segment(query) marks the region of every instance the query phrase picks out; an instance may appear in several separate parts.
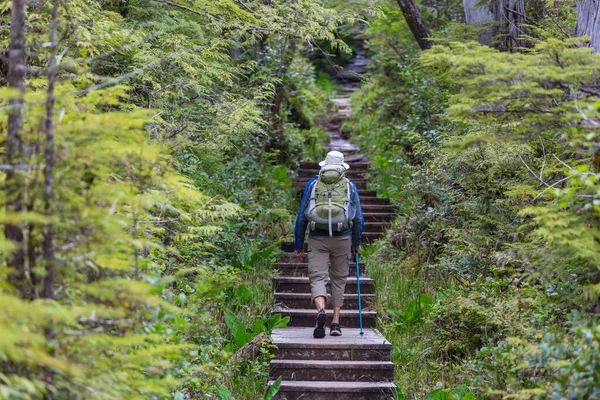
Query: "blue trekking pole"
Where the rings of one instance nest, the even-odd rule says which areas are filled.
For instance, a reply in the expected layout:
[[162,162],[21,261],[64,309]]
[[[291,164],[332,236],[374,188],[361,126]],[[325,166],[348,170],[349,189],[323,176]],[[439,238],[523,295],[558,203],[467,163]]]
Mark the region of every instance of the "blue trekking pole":
[[359,312],[360,334],[362,336],[364,335],[363,328],[362,307],[361,301],[360,284],[360,280],[359,261],[359,257],[358,252],[355,252],[356,262],[356,268],[357,284],[358,302]]

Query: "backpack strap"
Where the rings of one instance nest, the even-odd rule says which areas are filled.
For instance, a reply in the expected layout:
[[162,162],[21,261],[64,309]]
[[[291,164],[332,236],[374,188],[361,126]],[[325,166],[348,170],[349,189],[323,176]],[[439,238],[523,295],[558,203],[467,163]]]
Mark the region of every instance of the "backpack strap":
[[309,200],[315,200],[315,197],[316,187],[319,180],[320,176],[313,182],[312,187],[310,194]]
[[346,221],[348,221],[348,225],[352,227],[352,223],[350,220],[349,212],[350,208],[351,194],[350,192],[351,188],[350,181],[347,177],[346,180],[346,190],[347,194],[346,199],[346,207],[344,207],[345,217]]
[[329,233],[329,237],[332,237],[332,218],[331,214],[332,210],[332,192],[330,189],[328,192],[328,223]]

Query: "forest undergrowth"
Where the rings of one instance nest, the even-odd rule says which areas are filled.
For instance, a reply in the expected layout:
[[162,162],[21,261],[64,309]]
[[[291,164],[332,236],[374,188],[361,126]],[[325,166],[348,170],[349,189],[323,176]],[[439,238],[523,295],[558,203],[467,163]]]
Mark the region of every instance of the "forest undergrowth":
[[600,201],[597,143],[600,96],[595,89],[600,79],[600,55],[591,52],[574,33],[575,19],[572,3],[561,6],[526,2],[528,16],[533,14],[522,50],[510,51],[478,44],[478,30],[465,24],[460,4],[423,1],[421,11],[434,36],[431,48],[420,51],[399,8],[390,1],[382,17],[372,20],[363,36],[372,58],[369,75],[353,99],[355,118],[344,127],[369,154],[375,173],[370,187],[393,199],[399,215],[385,237],[366,251],[368,271],[377,282],[377,308],[381,331],[393,344],[393,357],[401,399],[590,399],[600,397],[599,320],[599,224]]
[[[378,325],[392,344],[400,399],[591,399],[600,397],[599,214],[600,57],[579,31],[591,0],[555,2],[526,1],[488,2],[488,23],[465,23],[472,1],[271,0],[175,1],[151,0],[72,0],[40,1],[11,0],[0,3],[0,115],[0,202],[0,399],[271,399],[276,389],[267,390],[269,344],[265,341],[256,358],[238,359],[240,349],[256,336],[286,324],[286,318],[271,315],[271,265],[279,256],[278,241],[291,236],[296,201],[290,186],[299,161],[323,158],[328,134],[319,126],[336,86],[329,73],[352,57],[354,35],[359,27],[372,61],[360,91],[352,99],[355,117],[343,128],[368,154],[374,171],[371,187],[394,202],[399,213],[385,239],[364,250],[370,274],[377,280]],[[408,26],[404,13],[416,12],[422,24]]]
[[279,255],[279,240],[291,234],[296,199],[290,186],[299,161],[323,156],[327,134],[317,125],[317,117],[324,114],[334,84],[316,72],[308,57],[317,48],[316,43],[343,52],[351,50],[334,34],[341,23],[353,24],[362,13],[334,11],[317,2],[201,1],[186,3],[140,0],[125,1],[65,0],[38,2],[15,0],[0,5],[2,56],[0,61],[2,134],[0,270],[0,399],[264,399],[270,399],[276,390],[266,390],[270,344],[265,340],[258,355],[238,358],[237,351],[253,338],[288,323],[279,315],[271,316],[273,263]]

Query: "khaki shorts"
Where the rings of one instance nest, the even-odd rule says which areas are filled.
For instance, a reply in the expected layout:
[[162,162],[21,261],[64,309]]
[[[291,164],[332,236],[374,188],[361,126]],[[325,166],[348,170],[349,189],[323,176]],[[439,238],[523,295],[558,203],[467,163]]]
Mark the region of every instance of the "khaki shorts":
[[308,242],[308,274],[311,286],[311,297],[313,301],[317,297],[327,297],[327,284],[330,283],[331,293],[331,298],[330,305],[333,307],[340,307],[343,305],[346,282],[349,272],[349,265],[351,258],[351,236],[339,236],[335,237],[309,237]]

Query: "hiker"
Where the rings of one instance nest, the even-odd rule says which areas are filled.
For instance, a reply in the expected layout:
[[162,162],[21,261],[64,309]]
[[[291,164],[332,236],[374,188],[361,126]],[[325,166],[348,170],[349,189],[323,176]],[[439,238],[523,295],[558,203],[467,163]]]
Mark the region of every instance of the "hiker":
[[324,338],[327,319],[325,307],[327,293],[326,284],[330,279],[331,297],[331,305],[333,309],[333,316],[330,331],[330,336],[341,336],[340,319],[340,312],[343,305],[346,282],[349,272],[349,263],[351,259],[351,251],[359,253],[364,221],[357,187],[344,175],[350,166],[344,162],[344,155],[337,151],[330,151],[325,160],[319,163],[321,169],[318,176],[309,181],[304,191],[295,226],[295,255],[302,260],[304,253],[304,239],[307,228],[309,228],[308,251],[308,272],[311,288],[311,298],[317,309],[317,322],[313,334],[314,338]]

